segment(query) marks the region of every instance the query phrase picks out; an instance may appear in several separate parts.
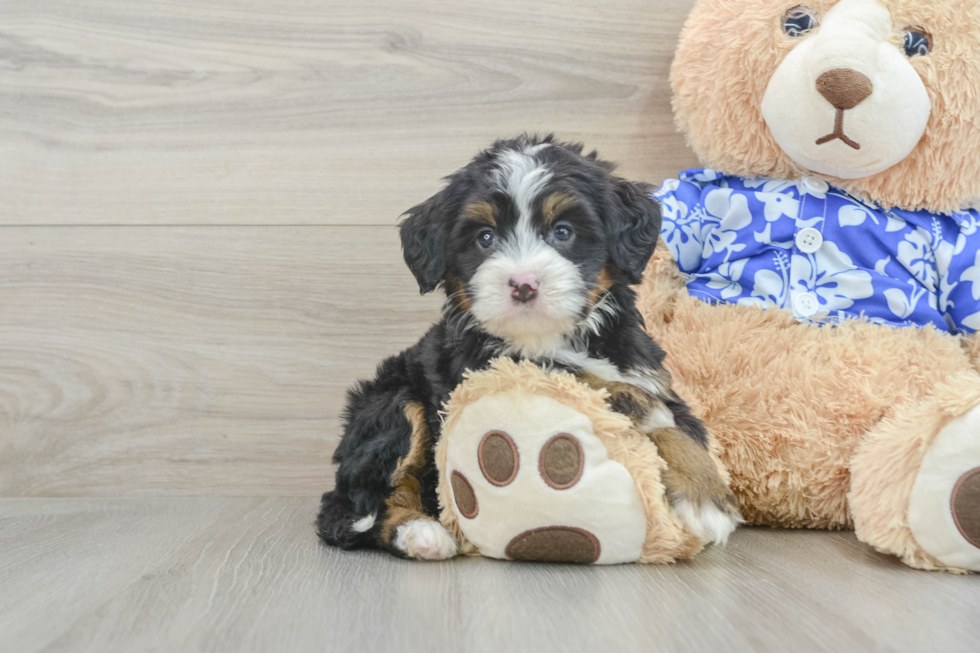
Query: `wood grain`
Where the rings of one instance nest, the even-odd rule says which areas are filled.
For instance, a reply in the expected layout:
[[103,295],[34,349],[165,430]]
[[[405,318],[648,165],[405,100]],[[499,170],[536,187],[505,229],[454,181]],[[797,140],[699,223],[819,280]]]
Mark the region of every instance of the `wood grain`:
[[28,227],[0,230],[0,496],[106,496],[135,494],[308,495],[328,490],[332,482],[330,458],[339,434],[339,414],[347,385],[372,373],[379,360],[415,342],[438,315],[439,297],[423,296],[402,261],[395,229],[372,227],[108,227],[60,228]]
[[401,212],[435,192],[440,181],[493,139],[525,132],[552,132],[597,148],[629,177],[656,183],[697,162],[673,126],[667,75],[679,29],[694,0],[591,2],[500,0],[279,0],[214,0],[172,3],[126,0],[48,0],[40,11],[32,0],[0,2],[0,224],[391,224]]
[[406,562],[376,553],[345,553],[318,545],[311,525],[316,499],[172,499],[0,499],[0,638],[6,650],[28,652],[199,651],[247,653],[251,651],[471,651],[475,652],[604,650],[613,645],[617,651],[828,651],[975,651],[980,631],[975,609],[980,599],[980,578],[915,572],[857,542],[851,533],[743,529],[723,548],[710,548],[692,562],[670,566],[583,567],[460,559],[444,563]]

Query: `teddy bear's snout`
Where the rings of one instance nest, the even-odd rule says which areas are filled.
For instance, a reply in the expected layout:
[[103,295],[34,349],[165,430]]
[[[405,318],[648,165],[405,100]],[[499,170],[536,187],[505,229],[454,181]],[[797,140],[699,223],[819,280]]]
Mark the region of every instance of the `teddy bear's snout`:
[[873,85],[870,79],[864,74],[849,68],[840,68],[825,72],[816,79],[816,90],[835,108],[842,111],[853,109],[870,96],[873,91]]

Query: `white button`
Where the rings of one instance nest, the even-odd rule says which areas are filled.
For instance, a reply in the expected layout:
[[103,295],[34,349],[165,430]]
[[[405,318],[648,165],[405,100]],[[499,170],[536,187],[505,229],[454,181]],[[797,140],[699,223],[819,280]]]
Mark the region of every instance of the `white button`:
[[795,296],[794,301],[794,307],[798,316],[804,318],[808,318],[814,315],[818,312],[820,307],[818,298],[813,293],[803,293]]
[[807,254],[811,254],[817,252],[821,247],[823,243],[823,238],[821,232],[814,228],[804,228],[798,232],[795,240],[796,244],[800,251]]
[[830,188],[829,183],[819,177],[811,176],[806,176],[803,180],[803,184],[806,189],[812,193],[819,194],[826,194]]

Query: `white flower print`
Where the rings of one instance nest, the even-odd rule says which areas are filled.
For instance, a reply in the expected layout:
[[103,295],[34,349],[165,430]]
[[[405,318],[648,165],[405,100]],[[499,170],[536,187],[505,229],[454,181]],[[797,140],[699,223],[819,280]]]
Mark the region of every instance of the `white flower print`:
[[884,293],[889,310],[900,319],[904,319],[911,315],[915,310],[921,297],[926,293],[926,289],[913,282],[911,285],[911,291],[908,296],[900,288],[890,288],[885,290]]
[[937,273],[935,261],[935,255],[932,248],[932,237],[928,230],[918,226],[915,231],[908,233],[903,241],[897,247],[897,261],[903,265],[919,282],[931,291],[936,289]]
[[668,179],[654,195],[660,201],[663,218],[661,236],[682,270],[694,270],[700,265],[703,249],[701,234],[702,227],[698,218],[703,213],[699,210],[692,213],[686,203],[680,200],[675,192],[681,183],[676,179]]
[[886,232],[890,233],[903,230],[907,227],[907,223],[905,219],[892,213],[890,211],[887,215]]
[[962,325],[974,331],[980,331],[980,312],[978,312],[966,317],[962,321]]
[[868,272],[857,268],[850,257],[839,249],[835,243],[826,241],[820,249],[819,255],[794,255],[792,261],[793,273],[801,292],[814,292],[820,300],[822,311],[831,311],[850,308],[858,299],[865,299],[873,295],[872,277]]
[[970,211],[968,212],[954,213],[953,216],[959,223],[961,234],[965,236],[971,236],[975,234],[980,227],[980,213],[977,211]]
[[723,175],[716,171],[707,168],[702,170],[688,171],[681,174],[681,180],[704,183],[711,183],[723,178]]
[[757,200],[765,204],[764,215],[767,222],[773,222],[785,216],[793,218],[798,217],[800,202],[791,195],[775,192],[756,192],[754,195]]
[[756,189],[761,188],[763,193],[783,193],[790,189],[796,190],[797,186],[797,182],[782,180],[776,180],[765,178],[755,178],[753,179],[743,179],[743,185],[747,188]]
[[720,290],[720,296],[723,300],[727,300],[742,294],[743,290],[739,281],[748,259],[742,259],[735,262],[726,262],[720,265],[715,272],[699,275],[699,277],[708,279],[707,287],[713,290]]
[[866,219],[870,218],[877,225],[879,220],[863,208],[854,204],[849,204],[840,208],[838,212],[838,221],[841,226],[858,226],[864,223]]
[[[968,282],[972,284],[971,289],[971,293],[974,300],[980,300],[980,251],[978,251],[975,258],[974,265],[966,269],[960,278],[960,282]],[[977,317],[979,313],[972,317]]]
[[790,277],[789,263],[788,256],[781,252],[776,252],[773,257],[776,270],[766,269],[757,271],[754,277],[754,283],[751,297],[743,299],[740,303],[768,308],[772,306],[783,307],[787,299]]
[[704,202],[705,214],[702,234],[704,245],[703,257],[707,258],[715,253],[730,255],[745,248],[745,244],[736,244],[738,231],[750,225],[752,221],[752,215],[746,198],[742,195],[736,194],[730,189],[716,189],[707,193]]

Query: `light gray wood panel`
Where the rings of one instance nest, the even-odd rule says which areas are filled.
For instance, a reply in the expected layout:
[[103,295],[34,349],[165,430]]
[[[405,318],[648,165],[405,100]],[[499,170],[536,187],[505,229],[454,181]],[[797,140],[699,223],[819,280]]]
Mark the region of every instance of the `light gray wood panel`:
[[696,162],[673,125],[667,76],[678,32],[694,0],[594,2],[590,0],[412,0],[211,0],[171,3],[131,0],[50,1],[6,0],[0,12],[0,224],[391,224],[400,213],[436,190],[441,179],[495,138],[540,130],[583,142],[620,163],[623,175],[657,183]]
[[396,230],[377,227],[25,227],[0,229],[0,496],[105,496],[134,494],[311,495],[332,485],[330,457],[337,441],[344,390],[355,380],[372,374],[380,359],[414,343],[438,316],[438,296],[421,297],[401,258]]
[[39,651],[296,651],[572,651],[576,650],[659,651],[945,651],[975,651],[980,632],[975,606],[980,602],[980,579],[914,571],[862,545],[849,533],[745,529],[736,533],[726,548],[710,548],[692,562],[670,566],[582,567],[459,559],[444,563],[406,562],[376,553],[346,553],[319,546],[311,528],[316,499],[173,499],[0,499],[0,642],[20,653]]

